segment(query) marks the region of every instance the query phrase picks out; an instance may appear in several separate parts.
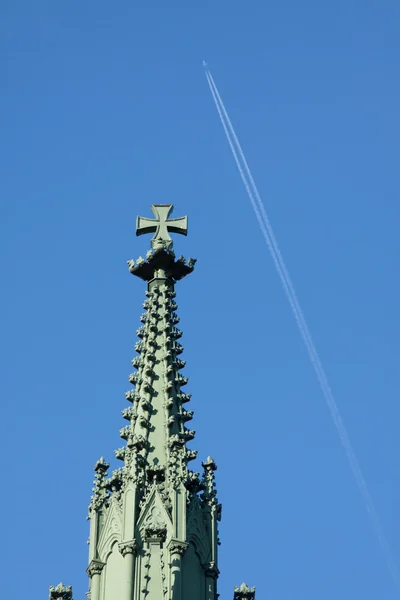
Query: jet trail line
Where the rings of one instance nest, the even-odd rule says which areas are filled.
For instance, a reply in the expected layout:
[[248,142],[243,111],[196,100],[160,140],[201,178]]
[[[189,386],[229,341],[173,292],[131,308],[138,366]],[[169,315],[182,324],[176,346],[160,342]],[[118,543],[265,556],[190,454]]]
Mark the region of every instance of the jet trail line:
[[400,591],[400,575],[392,553],[357,458],[323,367],[286,266],[281,253],[268,216],[242,149],[222,99],[210,71],[207,66],[203,63],[208,84],[222,125],[234,159],[267,245],[297,325],[308,353],[323,394],[358,488],[364,503],[372,527],[380,546],[397,591]]

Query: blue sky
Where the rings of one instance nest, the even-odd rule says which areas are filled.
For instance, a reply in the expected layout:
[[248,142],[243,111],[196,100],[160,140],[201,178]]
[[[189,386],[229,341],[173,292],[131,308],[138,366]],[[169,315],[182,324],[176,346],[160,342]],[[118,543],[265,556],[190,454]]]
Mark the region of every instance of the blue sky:
[[265,245],[231,157],[204,76],[201,61],[207,59],[242,142],[396,560],[400,565],[399,386],[399,206],[400,6],[393,0],[245,2],[103,2],[3,0],[0,7],[0,116],[2,324],[0,393],[2,398],[1,439],[3,461],[2,594],[15,600],[46,598],[49,584],[72,583],[76,599],[85,597],[88,525],[85,519],[95,461],[121,445],[118,436],[145,287],[128,274],[126,260],[144,253],[150,240],[135,237],[135,215],[150,216],[151,203],[174,202],[176,216],[189,215],[189,238],[175,240],[177,252],[198,258],[195,273],[176,287],[197,438],[193,444],[202,460],[210,453],[219,465],[218,484],[222,505],[220,599],[231,599],[233,586],[245,580],[258,588],[258,599],[395,600],[396,593]]

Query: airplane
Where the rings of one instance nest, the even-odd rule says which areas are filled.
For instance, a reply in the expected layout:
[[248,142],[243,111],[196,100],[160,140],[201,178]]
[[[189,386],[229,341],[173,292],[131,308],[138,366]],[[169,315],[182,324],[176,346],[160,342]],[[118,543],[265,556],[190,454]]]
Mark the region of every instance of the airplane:
[[208,68],[208,65],[204,59],[202,62],[202,63],[205,68]]

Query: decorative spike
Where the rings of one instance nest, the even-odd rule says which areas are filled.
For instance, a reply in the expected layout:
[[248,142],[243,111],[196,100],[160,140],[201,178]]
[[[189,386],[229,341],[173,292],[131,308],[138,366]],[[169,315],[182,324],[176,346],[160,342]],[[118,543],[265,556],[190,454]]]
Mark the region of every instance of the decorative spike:
[[194,439],[195,435],[195,430],[191,430],[185,429],[182,435],[183,435],[185,441],[190,441]]
[[190,411],[182,410],[182,415],[181,413],[180,417],[183,422],[185,422],[189,421],[193,419],[194,412],[192,411]]
[[177,396],[177,398],[182,404],[185,403],[189,402],[191,398],[191,394],[182,393],[178,393]]
[[177,433],[169,438],[168,444],[171,448],[174,446],[183,446],[185,442],[184,441]]
[[131,362],[133,367],[138,368],[140,366],[141,362],[141,358],[139,357],[134,357]]
[[94,469],[96,473],[101,473],[105,474],[107,471],[110,465],[110,464],[105,461],[104,457],[101,457],[96,463],[94,467]]
[[214,460],[209,456],[206,461],[202,462],[202,464],[203,468],[207,471],[215,471],[217,470],[217,466]]
[[138,372],[134,373],[131,373],[129,376],[129,382],[134,385],[135,385],[141,382],[142,379]]
[[182,375],[178,375],[175,377],[175,381],[179,386],[183,386],[187,384],[189,380],[188,377],[180,376]]
[[196,459],[198,452],[197,450],[186,450],[185,457],[186,461],[188,462],[192,460]]
[[122,414],[123,418],[129,421],[133,418],[134,414],[134,408],[131,406],[132,407],[128,407],[122,410]]
[[171,334],[170,332],[171,337],[175,340],[181,338],[182,336],[182,331],[177,328],[173,327],[171,329]]
[[134,434],[128,441],[128,447],[134,447],[139,450],[143,448],[144,447],[146,442],[145,438],[142,435],[138,434]]
[[126,447],[125,446],[115,450],[114,453],[116,458],[123,461],[125,460],[126,451]]
[[109,464],[105,460],[102,456],[96,463],[94,467],[95,475],[94,485],[93,490],[93,494],[89,507],[89,519],[93,511],[97,511],[99,509],[107,502],[108,498],[108,494],[106,490],[105,484],[105,480],[109,466]]
[[110,478],[106,481],[106,485],[107,489],[113,492],[120,489],[122,486],[123,469],[117,469],[112,472],[112,473]]
[[120,437],[126,440],[128,439],[130,431],[130,427],[128,426],[124,426],[126,427],[121,428],[119,434],[120,432]]
[[124,393],[126,398],[129,402],[133,402],[135,399],[135,392],[134,390],[130,390]]

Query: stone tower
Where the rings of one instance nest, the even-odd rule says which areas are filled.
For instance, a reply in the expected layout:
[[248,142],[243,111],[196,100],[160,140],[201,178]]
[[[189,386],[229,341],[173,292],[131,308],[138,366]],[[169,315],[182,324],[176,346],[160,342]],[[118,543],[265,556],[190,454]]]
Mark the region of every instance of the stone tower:
[[[137,218],[137,235],[154,232],[147,258],[128,261],[130,273],[147,282],[146,297],[135,349],[137,354],[132,363],[136,371],[128,377],[133,388],[125,393],[129,405],[121,413],[128,424],[119,431],[124,445],[115,452],[116,458],[123,462],[123,466],[109,473],[109,464],[102,457],[95,465],[95,481],[89,509],[90,526],[88,575],[89,579],[88,600],[217,600],[218,558],[218,525],[221,515],[221,506],[218,502],[215,481],[216,464],[210,456],[202,463],[202,475],[189,469],[188,465],[198,454],[187,446],[196,433],[188,427],[194,413],[186,408],[191,396],[183,391],[188,380],[182,373],[185,363],[181,358],[183,347],[178,341],[183,333],[176,327],[178,323],[175,284],[193,271],[195,260],[175,257],[169,232],[187,234],[187,218],[169,219],[173,206],[158,204],[151,207],[156,219]],[[72,600],[72,588],[61,584],[50,588],[50,600]],[[234,600],[254,600],[255,590],[244,585],[234,588]]]

